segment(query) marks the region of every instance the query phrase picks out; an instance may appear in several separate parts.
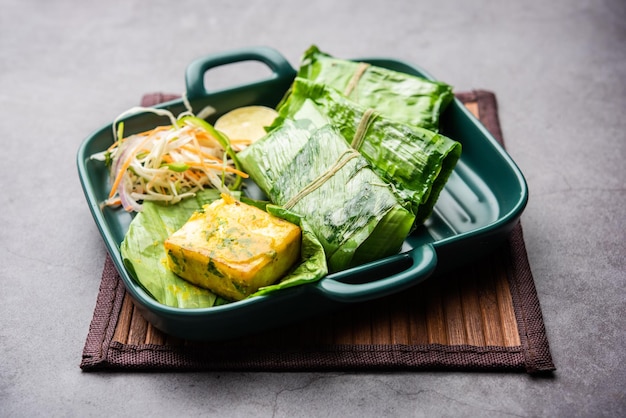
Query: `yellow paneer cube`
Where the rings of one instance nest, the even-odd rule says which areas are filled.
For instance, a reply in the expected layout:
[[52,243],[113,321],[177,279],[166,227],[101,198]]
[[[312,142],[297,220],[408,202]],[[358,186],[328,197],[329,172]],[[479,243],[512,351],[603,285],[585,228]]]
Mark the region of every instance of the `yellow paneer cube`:
[[232,300],[240,300],[255,292],[260,288],[274,283],[283,276],[299,258],[300,253],[301,231],[297,225],[271,215],[260,209],[232,199],[220,199],[204,207],[204,212],[197,212],[177,231],[165,241],[165,246],[169,268],[176,274],[197,285],[206,288],[223,297]]

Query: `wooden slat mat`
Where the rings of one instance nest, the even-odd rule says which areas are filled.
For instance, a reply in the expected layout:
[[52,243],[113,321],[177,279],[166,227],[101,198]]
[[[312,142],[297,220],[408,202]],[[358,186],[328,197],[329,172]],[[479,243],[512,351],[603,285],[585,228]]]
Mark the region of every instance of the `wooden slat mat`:
[[[84,371],[107,370],[144,370],[181,371],[218,370],[263,371],[384,370],[446,370],[550,372],[554,369],[540,307],[526,254],[521,226],[517,224],[507,242],[497,251],[458,270],[425,282],[399,294],[362,304],[352,305],[339,311],[266,333],[221,343],[186,341],[166,335],[153,327],[137,312],[110,258],[106,257],[101,285],[80,366]],[[456,95],[479,118],[498,140],[502,141],[495,95],[487,91],[473,91]],[[142,105],[151,105],[176,97],[157,93],[145,96]]]

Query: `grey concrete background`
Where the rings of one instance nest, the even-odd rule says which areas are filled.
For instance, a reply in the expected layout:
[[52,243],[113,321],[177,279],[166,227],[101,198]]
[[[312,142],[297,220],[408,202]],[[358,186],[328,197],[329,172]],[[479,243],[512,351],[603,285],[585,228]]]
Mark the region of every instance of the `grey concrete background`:
[[[167,1],[123,0],[92,1],[2,0],[0,4],[0,165],[2,208],[0,215],[0,416],[180,416],[532,416],[625,417],[625,331],[624,310],[626,173],[626,4],[623,0],[435,1],[282,1],[263,0]],[[524,172],[529,183],[530,201],[521,221],[557,371],[552,378],[533,378],[523,374],[473,373],[135,373],[85,374],[78,367],[98,291],[105,249],[84,201],[74,161],[79,144],[94,130],[137,103],[143,93],[152,91],[183,92],[185,68],[193,59],[214,52],[251,45],[275,46],[296,66],[301,53],[312,43],[340,57],[379,56],[403,59],[420,66],[460,91],[478,87],[496,91],[508,150]],[[213,75],[212,83],[228,85],[234,81],[228,71]]]

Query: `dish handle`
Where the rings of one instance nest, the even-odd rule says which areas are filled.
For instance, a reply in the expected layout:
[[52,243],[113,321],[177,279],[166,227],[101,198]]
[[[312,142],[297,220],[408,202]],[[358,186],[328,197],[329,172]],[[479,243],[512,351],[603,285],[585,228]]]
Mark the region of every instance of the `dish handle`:
[[[345,271],[332,274],[317,283],[317,289],[327,298],[340,302],[362,302],[396,293],[420,282],[429,277],[434,271],[437,264],[437,257],[435,249],[430,243],[419,247],[414,248],[407,252],[403,253]],[[356,277],[362,278],[371,275],[373,271],[397,271],[399,267],[402,270],[383,278],[360,283],[349,283],[350,279]]]
[[252,84],[260,84],[270,82],[276,80],[285,80],[292,81],[295,76],[296,72],[283,55],[273,48],[265,47],[250,47],[248,48],[236,49],[213,54],[197,59],[187,66],[185,77],[186,85],[186,92],[188,99],[195,99],[207,96],[210,92],[206,89],[205,82],[205,73],[215,67],[247,61],[258,61],[267,65],[273,73],[265,79]]

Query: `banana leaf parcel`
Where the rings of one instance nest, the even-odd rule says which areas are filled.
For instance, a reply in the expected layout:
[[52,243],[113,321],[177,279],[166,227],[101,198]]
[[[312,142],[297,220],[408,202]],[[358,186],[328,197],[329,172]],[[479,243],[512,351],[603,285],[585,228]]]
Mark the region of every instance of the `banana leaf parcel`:
[[379,113],[394,120],[414,126],[418,126],[434,131],[438,131],[440,114],[453,99],[452,87],[442,82],[428,80],[424,78],[365,63],[339,59],[321,51],[315,46],[311,46],[303,55],[297,76],[334,88],[351,100],[367,108],[373,108]]
[[330,124],[339,130],[349,145],[359,152],[371,165],[376,173],[384,180],[393,185],[393,190],[415,216],[415,226],[424,222],[431,213],[440,193],[454,168],[461,154],[461,144],[436,132],[398,122],[385,117],[376,111],[357,104],[346,98],[336,90],[315,82],[300,78],[296,78],[287,99],[283,101],[279,108],[279,117],[275,122],[275,126],[287,119],[305,119],[313,121],[316,125]]
[[315,232],[324,249],[330,272],[338,271],[396,253],[401,247],[414,222],[414,215],[400,205],[389,184],[380,179],[370,168],[368,163],[361,155],[348,145],[339,132],[328,124],[318,127],[309,120],[285,120],[264,137],[238,154],[242,167],[272,202],[302,216]]

